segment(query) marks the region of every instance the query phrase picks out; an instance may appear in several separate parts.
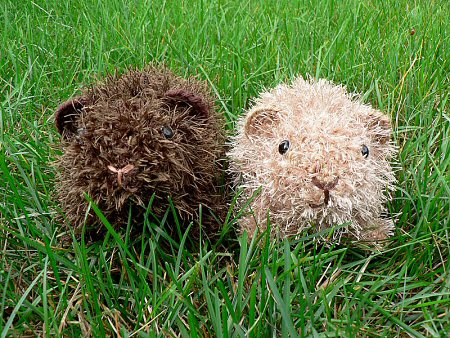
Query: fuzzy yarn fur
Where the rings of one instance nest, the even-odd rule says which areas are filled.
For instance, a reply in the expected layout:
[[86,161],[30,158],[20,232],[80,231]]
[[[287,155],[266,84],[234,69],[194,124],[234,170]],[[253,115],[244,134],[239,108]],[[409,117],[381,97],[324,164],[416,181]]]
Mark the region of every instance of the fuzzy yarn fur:
[[[139,220],[153,195],[155,199],[152,205],[154,214],[161,216],[169,207],[168,196],[170,196],[182,219],[192,220],[197,214],[200,204],[220,215],[227,206],[219,188],[222,173],[220,161],[224,156],[224,119],[214,108],[214,100],[205,84],[190,78],[186,80],[176,76],[168,70],[150,66],[142,70],[129,70],[126,74],[108,76],[106,80],[84,90],[81,95],[64,103],[58,108],[55,118],[57,127],[62,136],[62,154],[58,159],[57,197],[65,214],[66,220],[79,231],[85,222],[90,226],[96,223],[97,219],[93,212],[88,210],[89,205],[84,194],[89,195],[110,221],[117,226],[126,223],[130,205],[134,208],[133,218]],[[210,223],[208,232],[212,233],[218,230]],[[93,230],[101,232],[100,227]]]
[[[360,102],[356,96],[346,92],[345,88],[325,80],[305,80],[300,76],[290,85],[282,84],[270,91],[262,93],[248,112],[238,120],[236,135],[232,138],[231,149],[228,153],[231,173],[235,176],[235,188],[243,191],[238,203],[242,208],[251,197],[255,197],[250,205],[252,212],[247,212],[240,220],[240,228],[248,232],[250,239],[257,229],[265,230],[269,210],[273,233],[278,232],[283,236],[297,235],[307,228],[323,230],[332,226],[346,224],[333,232],[333,241],[339,241],[344,236],[360,241],[380,241],[391,235],[394,225],[392,220],[386,217],[384,204],[390,196],[385,192],[394,189],[395,178],[390,163],[397,150],[390,140],[391,126],[389,118],[380,112]],[[260,187],[260,194],[255,194]]]

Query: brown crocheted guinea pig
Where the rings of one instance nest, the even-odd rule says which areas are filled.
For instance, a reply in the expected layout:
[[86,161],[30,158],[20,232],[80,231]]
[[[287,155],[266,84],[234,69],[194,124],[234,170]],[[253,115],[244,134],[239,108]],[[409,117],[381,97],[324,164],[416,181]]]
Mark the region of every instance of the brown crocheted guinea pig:
[[214,107],[214,101],[205,84],[192,79],[182,79],[166,69],[148,67],[143,70],[130,70],[126,74],[110,76],[103,82],[84,90],[81,95],[62,104],[56,112],[56,125],[62,136],[62,153],[57,162],[59,181],[56,186],[58,198],[68,222],[78,230],[85,222],[91,226],[96,220],[93,211],[89,211],[89,205],[84,194],[89,195],[111,222],[117,226],[126,223],[131,204],[134,208],[133,219],[142,214],[154,194],[152,211],[160,217],[169,207],[168,196],[170,196],[181,217],[189,220],[196,216],[200,204],[219,214],[227,206],[219,190],[221,167],[219,161],[224,155],[224,120]]
[[397,150],[390,141],[391,125],[389,118],[380,112],[362,103],[353,95],[347,93],[343,87],[324,80],[305,80],[299,76],[291,85],[283,84],[268,92],[262,93],[253,106],[238,122],[237,134],[232,141],[232,149],[228,154],[230,158],[230,169],[236,178],[236,187],[242,190],[241,207],[255,194],[255,198],[250,204],[253,213],[247,213],[240,221],[241,228],[248,231],[251,237],[257,228],[265,229],[269,210],[273,232],[278,231],[283,236],[296,235],[306,228],[312,228],[319,231],[336,225],[332,240],[339,241],[343,236],[362,241],[383,240],[390,235],[393,229],[393,221],[386,217],[384,204],[389,197],[385,192],[394,189],[395,178],[389,161]]

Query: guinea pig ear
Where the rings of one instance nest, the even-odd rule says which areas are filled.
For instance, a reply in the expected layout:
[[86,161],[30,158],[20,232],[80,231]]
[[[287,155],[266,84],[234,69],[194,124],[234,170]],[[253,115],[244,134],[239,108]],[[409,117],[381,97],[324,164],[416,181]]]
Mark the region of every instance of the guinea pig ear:
[[56,126],[60,134],[64,137],[69,137],[77,132],[76,120],[77,120],[83,109],[85,104],[84,100],[81,98],[75,98],[67,101],[59,106],[55,114],[55,118]]
[[174,107],[189,109],[189,114],[202,117],[207,118],[210,114],[212,107],[205,99],[202,95],[193,92],[188,89],[182,88],[177,89],[172,89],[166,92],[164,96],[164,101],[172,108],[176,108]]
[[280,121],[280,114],[279,110],[272,108],[256,108],[258,109],[251,110],[244,120],[244,132],[247,137],[262,136],[269,137],[273,135],[275,127],[277,127]]
[[367,126],[372,139],[381,144],[384,144],[390,141],[392,130],[390,118],[384,114],[380,111],[372,109],[367,117]]

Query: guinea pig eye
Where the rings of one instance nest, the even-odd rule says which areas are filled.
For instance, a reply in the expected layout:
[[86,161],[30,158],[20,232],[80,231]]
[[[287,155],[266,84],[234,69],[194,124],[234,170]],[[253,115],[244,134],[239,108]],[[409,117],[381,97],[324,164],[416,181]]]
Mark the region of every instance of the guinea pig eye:
[[171,139],[173,137],[174,133],[172,129],[168,126],[163,126],[161,129],[161,131],[163,135],[166,139]]
[[369,155],[369,149],[366,145],[362,145],[361,152],[364,158],[367,158]]
[[281,155],[283,155],[289,150],[290,146],[290,142],[289,140],[285,140],[281,142],[278,147],[278,150]]

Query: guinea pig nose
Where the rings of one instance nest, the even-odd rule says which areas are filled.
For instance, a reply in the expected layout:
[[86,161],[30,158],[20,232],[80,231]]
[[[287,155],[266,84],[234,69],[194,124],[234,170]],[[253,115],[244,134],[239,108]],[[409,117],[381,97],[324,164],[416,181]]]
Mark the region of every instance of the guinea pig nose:
[[108,168],[111,172],[116,173],[117,173],[117,179],[119,187],[123,186],[122,185],[123,179],[123,175],[128,173],[136,167],[132,164],[127,164],[126,166],[120,169],[116,169],[114,166],[108,165]]
[[339,177],[334,177],[336,178],[332,181],[328,182],[323,182],[318,179],[317,176],[314,176],[311,181],[316,187],[322,190],[327,191],[331,190],[331,189],[335,188],[338,183],[339,179]]
[[325,183],[321,182],[317,177],[318,176],[314,176],[311,181],[316,187],[322,190],[325,189]]
[[326,182],[325,188],[326,190],[330,190],[335,188],[337,185],[339,181],[339,177],[335,177],[335,179],[334,180],[327,183]]

